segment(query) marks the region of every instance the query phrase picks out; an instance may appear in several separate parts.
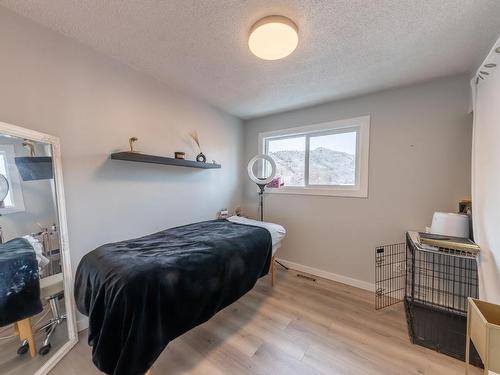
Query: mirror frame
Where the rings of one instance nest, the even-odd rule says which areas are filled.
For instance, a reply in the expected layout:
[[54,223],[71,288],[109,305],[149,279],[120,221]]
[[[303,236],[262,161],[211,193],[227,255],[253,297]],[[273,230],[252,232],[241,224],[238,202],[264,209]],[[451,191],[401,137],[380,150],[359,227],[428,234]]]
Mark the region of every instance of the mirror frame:
[[56,196],[56,202],[59,225],[59,229],[60,251],[62,259],[66,314],[67,314],[68,341],[44,363],[42,367],[37,370],[34,375],[45,375],[75,346],[78,341],[78,336],[75,309],[75,305],[73,295],[74,284],[73,275],[70,257],[67,224],[65,198],[63,182],[62,166],[60,144],[59,138],[54,136],[3,122],[0,122],[0,133],[16,137],[28,139],[52,145],[52,156],[54,172]]

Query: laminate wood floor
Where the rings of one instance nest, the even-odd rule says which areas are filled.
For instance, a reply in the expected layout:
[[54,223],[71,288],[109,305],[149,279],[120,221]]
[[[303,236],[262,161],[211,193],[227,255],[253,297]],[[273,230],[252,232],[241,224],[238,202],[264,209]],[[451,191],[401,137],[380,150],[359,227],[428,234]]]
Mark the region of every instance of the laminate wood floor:
[[[205,323],[171,342],[153,366],[153,375],[197,374],[201,375],[268,374],[276,375],[343,374],[392,374],[396,375],[417,374],[464,374],[463,362],[410,343],[408,336],[403,308],[401,304],[376,312],[373,306],[373,293],[323,279],[313,282],[296,276],[296,272],[279,270],[274,289],[269,286],[269,276],[262,278],[252,291]],[[101,374],[92,364],[86,333],[82,333],[78,345],[56,366],[51,375]],[[479,369],[473,368],[471,374],[482,374]]]

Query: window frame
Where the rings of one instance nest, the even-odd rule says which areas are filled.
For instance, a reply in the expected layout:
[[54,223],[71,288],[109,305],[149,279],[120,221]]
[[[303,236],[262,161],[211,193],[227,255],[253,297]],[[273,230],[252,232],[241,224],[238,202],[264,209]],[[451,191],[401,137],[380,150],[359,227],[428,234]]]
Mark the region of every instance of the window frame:
[[[269,140],[276,140],[302,136],[306,137],[305,143],[304,176],[305,186],[285,186],[280,188],[266,189],[265,193],[278,194],[321,195],[328,196],[368,198],[369,141],[370,125],[370,115],[353,118],[291,128],[259,133],[258,139],[259,153],[263,154],[267,154],[267,147]],[[313,185],[309,184],[309,160],[310,138],[316,136],[345,133],[351,130],[357,131],[355,171],[355,185]]]
[[9,207],[0,208],[0,215],[15,213],[25,211],[24,199],[22,187],[21,180],[19,173],[15,164],[15,149],[13,145],[5,144],[0,146],[0,153],[4,154],[5,162],[6,163],[5,168],[7,173],[6,177],[9,183],[9,189],[12,193],[11,198],[12,198],[13,206]]

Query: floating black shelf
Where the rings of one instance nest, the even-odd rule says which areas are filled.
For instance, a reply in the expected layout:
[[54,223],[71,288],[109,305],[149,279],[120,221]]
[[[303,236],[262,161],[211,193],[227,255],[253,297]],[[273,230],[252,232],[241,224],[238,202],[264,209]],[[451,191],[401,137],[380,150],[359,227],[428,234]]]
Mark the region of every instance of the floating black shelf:
[[179,159],[172,158],[145,154],[133,152],[118,152],[111,154],[111,159],[116,160],[120,160],[136,162],[159,164],[194,168],[205,169],[215,169],[222,168],[220,164],[201,162],[189,160]]

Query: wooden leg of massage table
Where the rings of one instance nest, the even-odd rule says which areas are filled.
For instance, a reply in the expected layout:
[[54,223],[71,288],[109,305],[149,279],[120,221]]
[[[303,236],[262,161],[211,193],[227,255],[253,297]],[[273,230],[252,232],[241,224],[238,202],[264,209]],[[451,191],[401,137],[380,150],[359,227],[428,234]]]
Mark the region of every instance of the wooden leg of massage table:
[[271,261],[270,267],[271,279],[271,285],[274,286],[275,278],[275,256],[272,256]]
[[37,354],[36,347],[33,334],[31,322],[30,318],[27,318],[16,323],[19,334],[19,339],[20,337],[21,341],[26,340],[27,340],[29,345],[29,349],[31,357],[36,357]]

